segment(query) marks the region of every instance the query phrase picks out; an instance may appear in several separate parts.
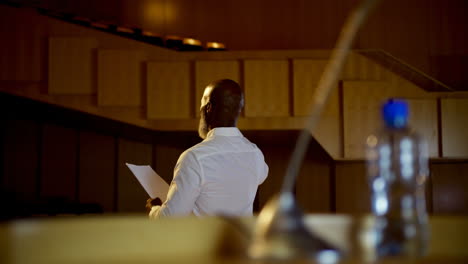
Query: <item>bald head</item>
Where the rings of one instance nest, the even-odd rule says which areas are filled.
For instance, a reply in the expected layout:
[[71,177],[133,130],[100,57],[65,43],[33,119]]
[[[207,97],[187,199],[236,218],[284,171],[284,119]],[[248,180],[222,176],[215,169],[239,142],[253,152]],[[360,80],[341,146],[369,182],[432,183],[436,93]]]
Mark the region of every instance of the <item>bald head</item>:
[[[232,127],[236,126],[237,121],[244,103],[243,93],[239,85],[234,80],[224,79],[210,83],[205,90],[201,102],[201,106],[200,110],[201,112],[200,129],[202,125],[202,122],[206,122],[206,132],[216,127]],[[203,137],[202,133],[199,134]]]

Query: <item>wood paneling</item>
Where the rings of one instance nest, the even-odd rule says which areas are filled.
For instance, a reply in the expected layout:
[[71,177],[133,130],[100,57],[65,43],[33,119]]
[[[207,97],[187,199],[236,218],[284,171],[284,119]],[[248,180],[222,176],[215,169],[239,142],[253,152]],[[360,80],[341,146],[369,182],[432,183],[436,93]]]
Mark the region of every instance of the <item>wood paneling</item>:
[[[294,99],[293,103],[294,107],[294,116],[305,116],[309,115],[310,107],[311,102],[316,89],[327,61],[325,60],[314,60],[301,59],[293,61],[293,71],[294,75],[293,92]],[[338,89],[336,86],[330,96],[318,124],[313,132],[314,136],[332,157],[338,158],[342,155],[340,149],[340,128],[339,93]]]
[[191,100],[193,96],[190,90],[191,80],[190,66],[188,62],[149,62],[147,65],[147,115],[148,119],[172,119],[191,118]]
[[267,202],[275,195],[278,194],[282,185],[284,177],[286,171],[288,158],[284,157],[290,157],[291,149],[287,148],[275,148],[271,146],[259,146],[263,153],[265,158],[265,161],[269,167],[269,172],[266,180],[259,186],[257,195],[260,209],[264,207]]
[[69,201],[76,201],[77,165],[77,130],[50,124],[44,124],[42,132],[41,174],[41,179],[40,196],[43,198],[58,198],[65,199]]
[[436,99],[407,99],[408,104],[410,113],[409,118],[409,126],[422,136],[428,144],[430,157],[438,157],[439,153],[438,151],[439,145],[438,139],[437,108],[437,103]]
[[248,117],[283,116],[288,116],[290,113],[289,90],[289,65],[287,60],[246,60],[244,65],[245,93],[245,116]]
[[50,94],[93,94],[96,92],[95,83],[95,50],[98,45],[97,40],[88,38],[49,38],[49,45],[48,90]]
[[459,215],[461,214],[468,215],[468,161],[452,162],[446,162],[434,163],[431,165],[432,189],[433,204],[432,205],[434,214],[455,214]]
[[390,84],[392,96],[395,97],[421,98],[433,98],[437,96],[437,94],[428,92],[417,86],[413,83],[403,78],[398,75],[393,73],[389,69],[385,72],[386,77],[386,81]]
[[0,80],[31,81],[39,81],[43,80],[47,77],[44,71],[46,66],[47,43],[45,40],[46,25],[43,20],[37,19],[35,11],[33,10],[22,11],[22,15],[18,15],[18,9],[12,8],[5,5],[0,5],[0,31],[2,35],[2,39],[0,42]]
[[[344,156],[347,158],[364,158],[364,146],[367,136],[378,131],[383,125],[381,115],[381,106],[388,98],[401,96],[402,92],[393,90],[391,86],[386,83],[380,82],[348,82],[343,82],[343,102],[344,148]],[[438,157],[437,106],[436,99],[413,98],[407,99],[410,109],[410,116],[409,125],[425,138],[429,144],[431,157]]]
[[327,63],[327,60],[295,59],[297,60],[293,60],[294,84],[293,82],[294,100],[293,102],[294,106],[294,116],[305,116],[309,115],[310,107],[311,102],[316,89],[325,67]]
[[[336,213],[342,213],[359,214],[371,212],[371,192],[367,177],[366,162],[363,160],[356,160],[354,161],[339,161],[335,162],[335,188],[336,194],[335,198],[336,202]],[[434,181],[434,177],[432,178],[432,184],[426,183],[425,187],[426,201],[426,207],[429,213],[432,213],[432,199],[437,200],[435,190],[439,189],[441,186],[439,181]],[[445,182],[454,184],[453,178]],[[435,166],[431,166],[431,170],[433,170]],[[433,211],[436,215],[439,212]],[[431,185],[433,190],[431,195]],[[434,176],[434,170],[431,175]],[[439,174],[437,171],[435,174]]]
[[372,133],[374,133],[383,126],[380,115],[380,109],[383,102],[389,95],[389,87],[386,83],[380,82],[343,82],[343,116],[344,138],[344,158],[361,158],[365,157],[364,152],[364,146],[366,138]]
[[339,91],[337,87],[331,93],[327,105],[323,111],[319,121],[312,133],[313,136],[333,158],[339,158],[343,156],[342,145],[343,144],[341,128],[343,124],[341,120],[340,103]]
[[348,162],[336,162],[335,172],[336,182],[335,188],[336,196],[336,213],[351,213],[353,214],[369,213],[371,208],[369,187],[366,172],[365,162],[361,161],[352,161]]
[[111,212],[115,210],[114,205],[116,179],[115,175],[116,149],[116,141],[114,137],[89,131],[80,131],[79,136],[79,191],[78,198],[80,203],[90,203],[99,204],[102,208],[104,212]]
[[11,194],[15,196],[10,198],[18,202],[31,201],[37,198],[38,192],[38,183],[39,153],[38,148],[40,143],[38,135],[40,127],[37,122],[25,120],[9,120],[4,123],[3,140],[4,147],[3,151],[3,181],[2,186]]
[[239,66],[239,62],[233,60],[231,61],[196,61],[195,66],[195,103],[196,101],[195,109],[196,117],[200,116],[200,101],[204,90],[208,84],[214,81],[222,79],[230,79],[235,81],[239,83],[240,79]]
[[[343,82],[343,96],[344,153],[346,158],[353,158],[362,159],[365,157],[364,152],[364,146],[367,136],[378,131],[383,125],[380,115],[382,103],[389,97],[398,97],[399,92],[394,90],[391,86],[386,83],[378,82]],[[365,167],[365,163],[361,161],[359,162],[339,162],[336,166],[336,206],[337,212],[348,213],[364,213],[370,211],[370,196]],[[408,100],[412,112],[411,125],[427,139],[431,141],[430,148],[430,155],[437,156],[437,118],[436,103],[434,99],[410,99]]]
[[154,144],[155,162],[155,170],[166,182],[170,183],[173,178],[173,171],[177,161],[179,157],[185,149],[180,147],[167,145],[163,144]]
[[442,153],[443,157],[468,157],[468,99],[443,99],[441,100],[442,138]]
[[352,80],[356,81],[360,80],[375,81],[380,81],[384,79],[384,74],[385,70],[378,64],[373,62],[369,59],[361,55],[351,51],[347,59],[341,75],[343,80]]
[[145,212],[145,204],[149,196],[125,164],[128,163],[139,165],[152,165],[152,145],[128,140],[120,138],[118,142],[118,162],[117,166],[118,172],[117,193],[118,191],[117,204],[117,212]]
[[142,104],[143,82],[143,63],[145,55],[142,51],[132,50],[98,50],[98,71],[97,75],[98,83],[98,104],[101,106],[139,106]]
[[310,157],[304,161],[301,167],[301,170],[296,183],[296,195],[298,203],[305,212],[312,213],[310,212],[316,213],[320,212],[323,213],[327,213],[331,212],[331,197],[330,190],[331,164],[323,161],[315,161],[310,159]]

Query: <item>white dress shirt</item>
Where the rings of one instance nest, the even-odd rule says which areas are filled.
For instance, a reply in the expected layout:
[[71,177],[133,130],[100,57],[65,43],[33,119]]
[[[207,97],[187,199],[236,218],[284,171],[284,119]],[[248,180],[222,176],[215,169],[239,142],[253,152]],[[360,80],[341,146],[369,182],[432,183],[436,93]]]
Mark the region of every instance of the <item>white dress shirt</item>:
[[153,206],[149,216],[154,219],[163,216],[182,216],[192,214],[197,216],[216,215],[221,215],[239,216],[252,215],[253,204],[258,186],[266,179],[268,172],[268,167],[264,160],[264,156],[257,146],[244,137],[236,127],[219,127],[209,131],[205,140],[182,153],[178,160],[174,170],[174,176],[168,192],[167,200],[160,206]]

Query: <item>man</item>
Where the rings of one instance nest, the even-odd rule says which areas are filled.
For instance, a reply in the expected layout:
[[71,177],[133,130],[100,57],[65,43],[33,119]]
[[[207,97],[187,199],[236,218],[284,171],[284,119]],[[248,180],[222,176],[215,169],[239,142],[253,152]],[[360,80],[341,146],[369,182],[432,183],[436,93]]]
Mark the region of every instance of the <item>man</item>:
[[183,216],[193,214],[197,216],[214,215],[220,214],[234,216],[243,216],[252,214],[254,200],[258,186],[266,179],[268,172],[268,167],[264,160],[264,156],[257,146],[246,139],[237,128],[237,121],[244,103],[243,94],[238,84],[232,80],[224,79],[212,83],[207,86],[201,99],[199,133],[203,141],[182,153],[175,167],[173,180],[170,186],[167,199],[163,204],[154,206],[154,202],[159,199],[149,200],[147,207],[152,209],[149,214],[150,218],[158,218],[162,216]]

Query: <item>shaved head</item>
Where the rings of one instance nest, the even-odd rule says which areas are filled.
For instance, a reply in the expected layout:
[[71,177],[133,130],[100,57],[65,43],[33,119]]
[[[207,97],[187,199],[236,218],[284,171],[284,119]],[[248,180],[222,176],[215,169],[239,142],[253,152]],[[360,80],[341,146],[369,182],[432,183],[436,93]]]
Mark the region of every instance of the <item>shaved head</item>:
[[235,127],[242,108],[244,104],[244,98],[242,90],[239,85],[239,84],[232,80],[224,79],[210,83],[205,90],[202,98],[200,111],[201,115],[199,133],[202,138],[205,138],[208,131],[216,127]]

